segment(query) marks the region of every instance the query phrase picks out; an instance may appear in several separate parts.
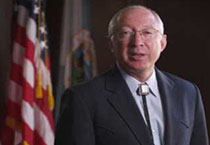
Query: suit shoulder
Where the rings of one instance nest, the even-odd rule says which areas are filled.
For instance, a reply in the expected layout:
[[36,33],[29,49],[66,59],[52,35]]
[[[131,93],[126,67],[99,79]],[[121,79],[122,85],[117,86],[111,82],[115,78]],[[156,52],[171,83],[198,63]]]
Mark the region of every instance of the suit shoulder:
[[[96,77],[78,84],[72,86],[65,91],[70,92],[72,93],[70,94],[73,94],[77,96],[79,96],[84,99],[85,97],[86,99],[91,97],[94,98],[98,95],[97,94],[103,94],[105,89],[105,84],[106,78],[109,74],[110,72],[108,71],[98,76],[96,76]],[[99,95],[101,96],[103,95]]]
[[85,81],[81,83],[79,83],[75,85],[74,84],[71,88],[74,90],[76,90],[80,89],[78,90],[94,89],[94,90],[99,87],[103,87],[102,86],[104,83],[105,79],[105,75],[104,74],[99,76],[98,76],[92,79]]
[[170,73],[166,72],[162,72],[162,78],[165,78],[162,81],[162,83],[166,83],[166,85],[174,87],[173,88],[173,89],[177,96],[181,96],[183,97],[179,97],[184,101],[181,102],[185,102],[187,104],[194,104],[201,96],[199,88],[193,83],[187,80]]
[[175,75],[168,72],[162,71],[161,71],[168,79],[172,81],[177,85],[181,86],[185,86],[186,87],[187,86],[193,88],[195,88],[196,85],[192,82],[190,81]]

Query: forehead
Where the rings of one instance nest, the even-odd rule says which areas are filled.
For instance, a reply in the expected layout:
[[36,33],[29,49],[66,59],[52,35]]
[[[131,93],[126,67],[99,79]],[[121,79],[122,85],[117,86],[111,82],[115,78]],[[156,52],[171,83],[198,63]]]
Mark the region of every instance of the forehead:
[[144,8],[131,8],[133,9],[128,9],[122,12],[121,13],[118,17],[117,22],[117,27],[126,27],[124,26],[131,27],[135,27],[139,28],[144,27],[152,27],[156,28],[158,27],[158,23],[154,15],[148,10]]

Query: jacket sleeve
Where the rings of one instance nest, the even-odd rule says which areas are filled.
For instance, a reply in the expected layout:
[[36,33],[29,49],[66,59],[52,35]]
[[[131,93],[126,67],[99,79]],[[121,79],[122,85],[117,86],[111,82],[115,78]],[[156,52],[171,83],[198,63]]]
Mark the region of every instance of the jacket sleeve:
[[85,102],[81,97],[81,96],[77,94],[70,90],[69,90],[65,92],[63,97],[61,111],[57,126],[56,127],[55,144],[58,145],[95,145],[95,141],[93,125],[92,119],[87,106]]
[[201,97],[199,89],[196,87],[195,86],[197,94],[197,99],[195,112],[194,123],[191,139],[190,145],[209,145],[208,135],[207,130],[206,122],[205,113]]

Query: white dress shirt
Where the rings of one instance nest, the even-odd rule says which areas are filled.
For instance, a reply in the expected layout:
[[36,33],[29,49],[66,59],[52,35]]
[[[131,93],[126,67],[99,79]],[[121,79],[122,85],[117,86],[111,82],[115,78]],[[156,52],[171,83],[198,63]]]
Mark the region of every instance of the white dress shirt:
[[[154,141],[154,145],[164,145],[164,118],[163,113],[162,104],[158,87],[155,70],[154,69],[152,74],[146,82],[147,83],[150,89],[150,93],[146,96],[147,100],[148,112],[149,112],[150,120],[151,127]],[[118,67],[131,92],[138,107],[144,119],[146,124],[147,124],[144,113],[142,97],[137,94],[137,90],[140,84],[145,82],[141,82],[136,79],[121,69],[118,64]]]

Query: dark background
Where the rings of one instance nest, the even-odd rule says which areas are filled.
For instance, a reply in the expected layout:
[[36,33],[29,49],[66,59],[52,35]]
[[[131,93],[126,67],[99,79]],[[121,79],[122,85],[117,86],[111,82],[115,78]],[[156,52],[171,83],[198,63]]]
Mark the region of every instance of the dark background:
[[[170,72],[197,84],[201,91],[205,108],[209,132],[210,130],[210,107],[210,96],[209,98],[210,90],[210,44],[210,14],[209,10],[210,6],[210,1],[204,0],[90,0],[92,37],[95,43],[95,45],[99,74],[104,72],[114,61],[111,53],[109,50],[107,35],[107,28],[109,21],[114,13],[118,11],[121,8],[127,5],[141,3],[155,10],[161,17],[165,25],[165,32],[168,37],[168,44],[160,59],[157,64],[158,68]],[[3,102],[6,92],[9,68],[11,44],[11,23],[12,5],[11,0],[0,0],[0,76],[0,115],[2,115],[3,106]],[[47,0],[47,20],[49,29],[51,56],[51,66],[53,86],[56,86],[60,41],[63,4],[63,0],[58,1],[56,0]]]
[[[116,12],[121,8],[127,5],[136,4],[141,3],[155,10],[161,17],[165,25],[165,32],[168,37],[168,44],[160,59],[157,64],[158,68],[172,73],[195,83],[200,88],[204,103],[208,123],[210,127],[210,116],[208,115],[210,112],[210,96],[209,98],[210,90],[209,88],[210,84],[210,35],[210,14],[209,9],[210,5],[210,1],[204,0],[90,0],[92,34],[95,44],[98,67],[99,74],[104,72],[112,64],[114,60],[110,51],[109,50],[108,39],[106,38],[107,34],[107,28],[109,21],[115,12]],[[58,8],[62,9],[62,3],[57,3],[56,1],[50,0],[48,3],[48,21],[50,26],[51,40],[53,41],[51,54],[52,58],[52,64],[56,64],[58,55],[59,40],[61,20]],[[52,67],[54,84],[56,84],[57,72],[56,70],[59,65],[53,65]]]

